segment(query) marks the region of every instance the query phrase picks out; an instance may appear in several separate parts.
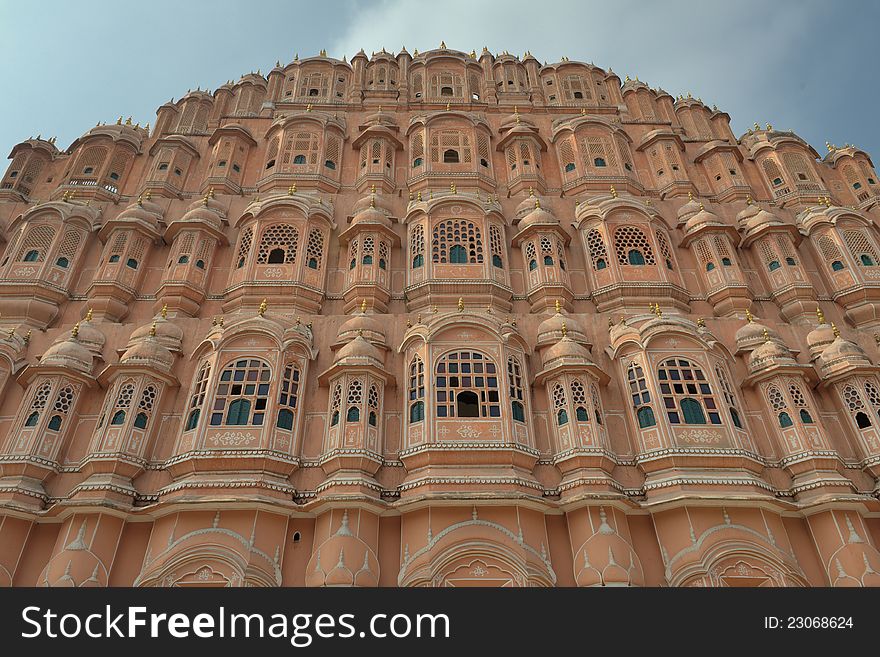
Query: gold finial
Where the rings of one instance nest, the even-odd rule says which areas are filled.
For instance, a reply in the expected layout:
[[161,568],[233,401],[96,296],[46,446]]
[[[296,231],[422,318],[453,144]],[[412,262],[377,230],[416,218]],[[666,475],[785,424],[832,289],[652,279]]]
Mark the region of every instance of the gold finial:
[[654,313],[658,318],[662,318],[662,312],[660,308],[658,303],[654,303]]
[[451,107],[451,103],[449,102],[447,102],[446,107],[446,111],[450,111]]
[[520,118],[518,110],[518,106],[515,105],[514,110],[515,121],[518,125],[520,122]]
[[486,308],[486,312],[489,314],[493,313],[492,312],[492,308],[491,304],[487,304]]
[[362,298],[361,308],[361,313],[366,313],[367,307],[367,303],[366,298]]
[[693,201],[693,195],[692,191],[688,191],[688,199],[689,201]]
[[461,296],[458,300],[458,309],[460,312],[464,310],[464,301],[462,297]]
[[263,317],[268,307],[267,300],[264,298],[261,302],[259,308],[258,313],[260,317]]
[[411,328],[413,325],[410,319],[407,319],[406,323],[406,327],[409,328]]
[[704,209],[704,205],[702,201],[699,203],[699,207],[702,212]]
[[614,198],[618,198],[618,194],[614,186],[612,185],[610,189],[611,196]]
[[204,207],[207,207],[209,202],[209,198],[207,194],[203,197],[202,202]]
[[71,337],[76,338],[78,337],[79,330],[80,324],[81,323],[77,322],[72,329],[71,333]]
[[836,325],[832,321],[831,325],[835,338],[839,338],[840,336],[840,331]]
[[420,324],[422,323],[422,315],[420,312],[417,316],[417,323]]
[[118,125],[122,125],[122,116],[119,116],[116,123]]
[[697,319],[697,326],[700,328],[705,328],[706,326],[705,318],[701,317]]
[[363,329],[361,328],[360,327],[357,331],[358,338],[359,337],[363,338]]
[[139,195],[136,202],[139,207],[141,207],[143,204],[143,199],[142,195]]
[[155,321],[154,321],[151,326],[150,332],[149,333],[150,337],[155,337],[156,335],[156,330],[157,326]]
[[93,315],[93,311],[91,307],[87,309],[87,313],[85,319],[87,322],[91,322]]
[[768,122],[766,124],[766,129],[767,131],[771,131],[772,129],[772,124]]
[[212,319],[212,326],[217,326],[217,318],[215,315]]
[[438,311],[438,307],[437,305],[433,305],[432,310],[432,312],[436,314]]
[[320,55],[321,57],[325,57],[327,56],[327,52],[326,49],[321,49],[320,51]]
[[450,183],[450,190],[452,194],[457,194],[457,191],[455,183],[453,182],[454,183]]
[[24,338],[24,340],[25,344],[29,344],[31,337],[32,330],[31,332],[30,328]]
[[15,335],[15,327],[11,327],[9,331],[8,336],[9,338],[13,338]]
[[562,305],[560,300],[556,298],[555,305],[555,309],[557,314],[561,314]]
[[758,122],[755,122],[753,128],[754,126],[754,130],[756,131],[760,130],[760,126]]
[[[149,201],[150,201],[151,197],[151,191],[148,190],[145,194],[144,196],[144,200]],[[213,198],[213,193],[211,194],[212,198]]]
[[376,186],[374,182],[371,186],[371,194],[375,194],[376,192]]
[[167,310],[168,308],[167,304],[163,304],[163,306],[161,310],[161,316],[163,319],[167,319]]
[[370,207],[374,209],[375,207],[375,194],[371,194]]
[[817,306],[816,311],[818,322],[820,324],[825,324],[825,317],[823,311],[818,307]]
[[565,321],[563,321],[561,327],[562,337],[566,339],[568,331]]
[[535,209],[540,209],[540,202],[538,198],[536,196],[535,201]]
[[422,193],[420,190],[417,195],[417,200],[418,202],[422,202]]
[[441,41],[440,46],[441,49],[446,49],[447,47],[445,43],[445,41]]
[[609,331],[612,327],[613,329],[614,323],[612,317],[609,316],[608,321],[608,325]]
[[762,330],[763,339],[764,337],[764,342],[767,343],[771,341],[770,338],[769,333],[767,327]]
[[754,319],[754,318],[750,310],[750,309],[747,308],[745,312],[746,318],[748,323],[753,323]]
[[750,194],[748,196],[747,194],[746,202],[748,206],[751,206],[753,202],[753,200]]
[[414,195],[412,191],[409,191],[409,200],[411,203],[414,199]]
[[309,103],[306,108],[306,112],[311,112],[312,110],[312,105],[313,104]]
[[218,319],[218,325],[222,328],[224,325],[224,318],[221,314]]
[[534,197],[534,190],[532,186],[530,186],[529,189],[529,195],[530,197]]

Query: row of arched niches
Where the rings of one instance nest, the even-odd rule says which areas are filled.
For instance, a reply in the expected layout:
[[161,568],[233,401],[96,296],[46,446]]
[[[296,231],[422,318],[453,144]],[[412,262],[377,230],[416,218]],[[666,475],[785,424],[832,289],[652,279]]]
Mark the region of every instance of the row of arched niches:
[[[154,130],[126,121],[96,126],[61,153],[52,140],[30,139],[14,147],[0,190],[0,220],[4,224],[0,279],[0,536],[45,566],[23,565],[0,550],[0,582],[58,585],[463,585],[480,581],[503,585],[877,585],[880,559],[875,546],[880,449],[880,241],[876,174],[869,156],[855,146],[832,147],[823,159],[795,133],[756,126],[737,140],[723,112],[583,63],[461,53],[443,48],[422,54],[359,54],[349,63],[320,55],[162,105]],[[114,550],[128,541],[138,563],[113,571]]]

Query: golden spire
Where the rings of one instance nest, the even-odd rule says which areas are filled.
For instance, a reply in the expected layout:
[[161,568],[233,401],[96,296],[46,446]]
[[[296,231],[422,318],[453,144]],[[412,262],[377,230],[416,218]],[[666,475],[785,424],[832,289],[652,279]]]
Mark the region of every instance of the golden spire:
[[161,310],[161,315],[163,319],[167,319],[167,308],[168,308],[167,304],[163,304],[163,306]]
[[446,49],[447,47],[445,43],[445,41],[441,41],[440,46],[441,49]]
[[218,325],[221,327],[225,326],[224,325],[224,318],[221,314],[218,319]]
[[562,305],[560,300],[556,298],[555,305],[555,309],[557,314],[560,314],[561,312]]
[[293,195],[295,191],[293,186],[289,186],[288,189],[288,195],[291,196]]
[[417,200],[418,202],[422,202],[422,193],[420,190],[417,195]]
[[78,336],[80,324],[81,323],[77,322],[72,329],[71,333],[71,337],[73,338],[77,338]]
[[375,193],[373,193],[372,195],[371,193],[370,208],[375,208]]
[[406,322],[406,328],[412,328],[413,325],[411,320],[408,318]]
[[747,194],[746,202],[748,206],[752,206],[751,205],[753,202],[753,200],[750,194],[748,196]]
[[701,317],[697,319],[697,326],[700,328],[705,328],[706,326],[705,318]]
[[258,311],[259,317],[263,317],[268,307],[267,300],[264,298],[261,302]]
[[699,203],[699,207],[702,212],[704,209],[704,205],[702,201]]
[[361,313],[366,313],[367,307],[367,303],[366,298],[363,298],[362,301],[360,308],[361,308]]
[[363,330],[364,329],[360,328],[357,330],[357,334],[359,338],[362,338],[363,336]]
[[457,191],[455,183],[453,182],[454,183],[450,183],[450,190],[452,194],[457,194]]
[[492,308],[491,304],[487,304],[486,308],[486,312],[489,314],[493,313],[492,312]]
[[748,323],[753,323],[754,319],[754,318],[750,310],[750,309],[747,308],[745,312],[746,318]]
[[562,337],[566,339],[568,331],[565,321],[563,321],[561,327]]
[[688,191],[688,197],[689,201],[693,201],[693,195],[692,191]]
[[375,194],[376,192],[376,187],[374,182],[371,186],[371,194]]
[[818,307],[817,306],[816,311],[818,322],[820,324],[825,324],[825,317],[823,311]]
[[832,322],[831,325],[835,338],[839,338],[840,336],[840,331],[836,325]]
[[139,195],[136,201],[136,202],[139,207],[142,206],[143,202],[143,198],[142,195]]
[[30,341],[31,335],[31,331],[30,328],[24,338],[25,345],[26,343],[27,345]]
[[87,311],[87,313],[85,319],[87,322],[91,322],[93,315],[93,311],[91,307],[89,307]]
[[515,105],[514,109],[515,121],[518,125],[520,122],[520,118],[518,110],[518,106]]
[[306,112],[311,112],[312,110],[312,105],[313,104],[309,103],[306,108]]
[[451,105],[451,103],[449,102],[447,102],[446,107],[446,111],[450,111]]
[[618,194],[614,186],[612,185],[610,189],[611,196],[614,198],[618,198]]
[[464,301],[462,297],[459,297],[457,305],[460,312],[464,310]]
[[662,312],[660,308],[658,303],[654,303],[654,313],[658,318],[662,318]]
[[535,209],[540,209],[540,202],[538,198],[536,196],[535,201]]
[[155,320],[152,324],[149,334],[151,338],[156,336],[156,330],[157,326]]
[[764,328],[762,332],[763,338],[764,338],[764,342],[767,343],[771,341],[770,338],[769,333],[767,328]]

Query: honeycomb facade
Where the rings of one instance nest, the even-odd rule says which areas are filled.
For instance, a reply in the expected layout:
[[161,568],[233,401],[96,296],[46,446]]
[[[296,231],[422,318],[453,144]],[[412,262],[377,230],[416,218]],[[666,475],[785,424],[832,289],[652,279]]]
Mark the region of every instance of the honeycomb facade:
[[196,90],[159,108],[153,129],[125,121],[95,126],[62,152],[52,140],[29,139],[13,147],[0,195],[0,586],[875,586],[880,584],[880,368],[875,364],[880,336],[880,187],[870,155],[853,146],[828,146],[823,157],[793,132],[758,126],[736,138],[723,111],[583,63],[441,48],[422,53],[359,53],[349,63],[320,55],[244,76],[212,92]]

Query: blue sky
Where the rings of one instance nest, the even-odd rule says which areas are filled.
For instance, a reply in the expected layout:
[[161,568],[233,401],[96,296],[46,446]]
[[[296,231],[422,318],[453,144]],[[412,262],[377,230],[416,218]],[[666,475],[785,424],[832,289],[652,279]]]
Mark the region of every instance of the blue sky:
[[[286,64],[297,53],[305,57],[325,48],[332,57],[351,56],[361,47],[366,51],[434,48],[443,39],[451,49],[531,52],[542,61],[558,61],[561,56],[587,61],[662,87],[673,95],[690,93],[730,113],[737,136],[757,121],[796,131],[823,154],[825,141],[854,143],[880,159],[880,133],[876,112],[880,98],[880,48],[877,44],[880,2],[873,0],[680,1],[661,2],[558,0],[551,2],[450,0],[429,2],[397,0],[299,2],[271,0],[155,0],[135,4],[94,0],[21,2],[0,0],[0,51],[6,90],[0,103],[0,149],[4,158],[15,144],[31,135],[56,136],[61,149],[97,123],[131,115],[134,121],[154,123],[157,107],[197,86],[214,88],[257,68],[265,73],[279,60]],[[539,11],[553,6],[553,14]]]

